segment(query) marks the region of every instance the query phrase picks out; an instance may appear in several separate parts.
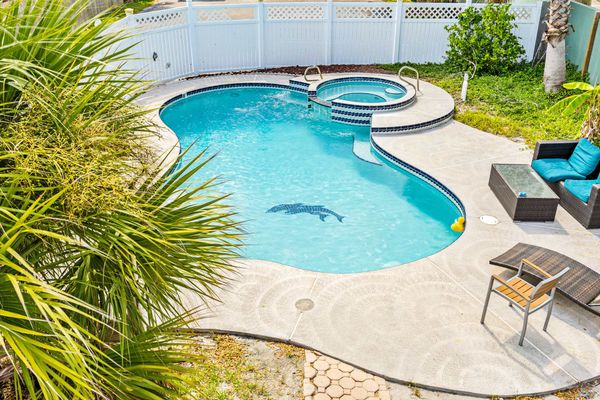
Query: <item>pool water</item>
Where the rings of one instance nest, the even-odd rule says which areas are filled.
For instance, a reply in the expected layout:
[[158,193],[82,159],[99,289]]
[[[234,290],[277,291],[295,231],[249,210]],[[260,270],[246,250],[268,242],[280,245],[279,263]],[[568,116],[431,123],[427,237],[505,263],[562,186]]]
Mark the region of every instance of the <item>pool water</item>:
[[183,148],[193,145],[192,150],[185,155],[184,162],[208,146],[210,154],[219,153],[194,179],[195,184],[218,175],[224,183],[217,188],[224,193],[234,193],[228,200],[236,208],[248,234],[243,252],[244,257],[273,261],[300,268],[322,272],[343,273],[369,271],[406,263],[432,254],[451,244],[460,235],[450,230],[450,225],[461,213],[440,191],[409,173],[386,164],[376,165],[358,159],[352,152],[354,140],[367,141],[370,129],[333,122],[327,116],[307,108],[307,96],[281,89],[259,88],[237,88],[200,93],[172,103],[162,111],[161,118],[177,135]]
[[372,103],[377,103],[386,102],[387,100],[379,95],[368,93],[347,93],[349,94],[344,94],[337,97],[337,100],[344,100],[353,102]]
[[321,99],[329,101],[338,100],[343,100],[362,103],[379,103],[397,100],[406,95],[406,91],[402,88],[389,83],[374,81],[351,81],[344,80],[340,81],[332,81],[322,84],[317,90],[317,96]]

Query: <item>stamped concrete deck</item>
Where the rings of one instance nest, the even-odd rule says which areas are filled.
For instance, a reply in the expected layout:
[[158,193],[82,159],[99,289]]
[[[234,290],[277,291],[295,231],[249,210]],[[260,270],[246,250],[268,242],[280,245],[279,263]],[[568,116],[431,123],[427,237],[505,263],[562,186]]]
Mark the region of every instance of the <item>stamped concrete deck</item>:
[[[395,156],[425,171],[448,186],[465,203],[468,229],[455,243],[437,254],[408,264],[369,273],[339,275],[310,272],[266,261],[239,260],[239,274],[221,294],[222,304],[211,304],[207,317],[198,323],[197,328],[239,332],[291,341],[314,349],[389,379],[468,394],[509,395],[548,392],[600,375],[600,319],[559,296],[547,334],[542,331],[544,312],[532,315],[524,347],[517,346],[521,322],[520,315],[497,297],[492,298],[485,327],[478,323],[490,274],[504,269],[488,265],[488,260],[520,241],[547,247],[559,251],[600,271],[600,232],[585,230],[560,207],[554,223],[513,223],[487,186],[491,162],[529,162],[532,152],[521,144],[452,121],[427,131],[411,135],[375,137],[377,143]],[[281,82],[289,77],[270,75],[238,75],[179,82],[156,88],[145,97],[144,105],[156,106],[176,94],[206,85],[250,80]],[[479,222],[480,215],[493,215],[501,221],[494,227]],[[188,295],[188,305],[198,305],[199,300]]]

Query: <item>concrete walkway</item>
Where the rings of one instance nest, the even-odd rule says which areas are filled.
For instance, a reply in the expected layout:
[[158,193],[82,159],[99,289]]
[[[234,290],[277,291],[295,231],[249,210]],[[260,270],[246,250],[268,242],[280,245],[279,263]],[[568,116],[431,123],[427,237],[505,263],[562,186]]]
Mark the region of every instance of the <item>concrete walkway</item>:
[[[220,293],[223,303],[211,305],[210,314],[198,323],[197,328],[239,332],[291,341],[314,349],[389,379],[466,394],[511,395],[553,391],[600,375],[600,319],[559,296],[547,334],[542,331],[544,312],[532,315],[524,347],[517,345],[522,318],[497,297],[492,298],[485,327],[478,323],[490,274],[504,270],[489,265],[488,260],[520,241],[547,247],[559,251],[600,271],[600,231],[586,231],[560,207],[554,223],[513,223],[487,186],[490,164],[494,162],[530,162],[531,152],[524,145],[471,128],[453,120],[434,129],[413,135],[375,137],[376,142],[387,151],[430,174],[448,186],[465,204],[467,216],[467,229],[460,239],[443,251],[421,260],[375,272],[341,275],[310,272],[265,261],[239,260],[239,273],[228,287]],[[157,88],[146,96],[145,105],[152,105],[190,88],[240,79],[281,82],[281,75],[243,76],[237,75],[174,83]],[[485,225],[478,220],[481,215],[493,215],[501,221],[495,226]],[[188,305],[198,305],[199,299],[187,297]]]

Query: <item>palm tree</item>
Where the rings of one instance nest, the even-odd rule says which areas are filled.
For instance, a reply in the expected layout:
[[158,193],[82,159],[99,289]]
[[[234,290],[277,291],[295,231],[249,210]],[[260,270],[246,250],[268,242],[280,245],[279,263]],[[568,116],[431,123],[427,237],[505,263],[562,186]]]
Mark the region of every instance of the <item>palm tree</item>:
[[585,138],[593,142],[600,142],[600,85],[594,86],[586,82],[571,82],[563,85],[565,89],[578,91],[576,93],[561,100],[554,105],[549,111],[561,112],[566,115],[577,115],[584,114],[584,119],[580,132],[581,137]]
[[565,40],[569,27],[570,0],[551,0],[549,6],[547,24],[547,29],[544,35],[544,39],[547,43],[544,76],[544,84],[546,92],[552,92],[557,91],[566,80],[566,57]]
[[188,389],[185,362],[196,358],[184,351],[193,334],[183,329],[196,317],[196,309],[182,310],[181,293],[187,290],[203,299],[216,298],[215,289],[226,281],[239,245],[240,230],[211,179],[197,186],[189,181],[210,160],[202,153],[166,177],[155,167],[156,155],[146,146],[148,136],[156,135],[154,127],[134,102],[143,84],[132,72],[120,68],[129,48],[120,46],[124,33],[109,31],[110,17],[99,22],[79,20],[87,1],[77,0],[66,7],[64,0],[13,0],[0,8],[0,217],[0,382],[11,387],[13,397],[37,399],[179,399]]

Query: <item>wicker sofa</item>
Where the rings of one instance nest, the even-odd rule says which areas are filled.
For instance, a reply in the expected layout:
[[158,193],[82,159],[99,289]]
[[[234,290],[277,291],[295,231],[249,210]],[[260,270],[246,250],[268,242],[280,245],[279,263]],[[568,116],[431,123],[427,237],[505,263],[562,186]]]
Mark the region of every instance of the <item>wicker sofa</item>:
[[[594,184],[587,203],[574,196],[570,191],[566,189],[563,181],[555,182],[551,182],[545,181],[556,193],[560,198],[560,205],[566,210],[587,229],[600,228],[600,184]],[[554,158],[569,159],[578,143],[578,140],[568,141],[541,141],[537,143],[532,160]],[[588,179],[593,179],[599,176],[600,170],[600,164],[593,173],[589,174]]]

